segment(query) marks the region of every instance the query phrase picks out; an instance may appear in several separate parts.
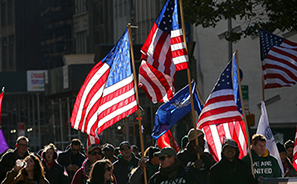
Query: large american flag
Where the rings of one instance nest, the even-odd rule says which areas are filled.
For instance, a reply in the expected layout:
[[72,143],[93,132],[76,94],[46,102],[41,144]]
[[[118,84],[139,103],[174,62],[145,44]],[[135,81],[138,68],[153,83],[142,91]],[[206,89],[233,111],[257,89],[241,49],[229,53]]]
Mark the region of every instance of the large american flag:
[[296,128],[295,138],[293,152],[293,166],[296,171],[297,171],[297,130]]
[[181,27],[179,5],[176,0],[167,0],[164,6],[156,20],[141,50],[142,54],[141,58],[142,62],[139,71],[139,87],[144,90],[153,103],[161,103],[169,101],[173,97],[175,90],[174,84],[176,73],[176,71],[183,70],[188,68],[188,57]]
[[229,138],[233,139],[237,143],[239,147],[240,153],[239,157],[241,158],[246,155],[247,151],[247,142],[246,129],[244,121],[242,121],[242,109],[238,86],[238,76],[236,60],[236,56],[234,53],[231,60],[226,67],[218,80],[206,102],[198,119],[197,123],[197,127],[205,132],[205,137],[209,151],[213,154],[215,160],[220,160],[221,156],[221,147],[224,140]]
[[260,37],[261,57],[263,74],[264,78],[265,88],[274,88],[288,86],[294,86],[297,82],[297,43],[292,42],[288,40],[273,34],[262,29],[259,29]]
[[138,108],[135,96],[135,91],[133,81],[133,75],[130,62],[130,48],[128,34],[128,28],[118,42],[104,59],[96,64],[92,69],[85,80],[77,96],[70,121],[73,128],[90,135],[95,136],[104,130],[128,115],[134,113]]

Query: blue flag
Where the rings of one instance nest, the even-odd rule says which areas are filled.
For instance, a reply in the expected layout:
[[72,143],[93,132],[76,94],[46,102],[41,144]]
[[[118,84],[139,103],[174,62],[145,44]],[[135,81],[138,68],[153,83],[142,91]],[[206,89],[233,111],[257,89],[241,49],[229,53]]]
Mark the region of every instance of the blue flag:
[[[156,140],[170,129],[173,125],[190,112],[191,112],[191,102],[189,90],[189,85],[187,85],[175,94],[171,101],[168,102],[160,106],[155,115],[155,123],[152,135],[152,137]],[[195,110],[198,114],[199,115],[203,107],[199,100],[194,81],[192,81],[192,91],[193,95],[194,107]]]

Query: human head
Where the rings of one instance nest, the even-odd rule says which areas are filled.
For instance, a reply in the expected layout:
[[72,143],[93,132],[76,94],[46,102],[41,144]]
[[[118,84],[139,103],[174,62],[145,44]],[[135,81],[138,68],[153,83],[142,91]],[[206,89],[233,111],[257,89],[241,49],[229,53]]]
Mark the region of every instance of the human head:
[[136,145],[132,145],[131,147],[134,154],[137,155],[139,154],[139,149]]
[[44,172],[43,167],[39,158],[35,155],[31,153],[31,154],[27,156],[24,160],[27,164],[27,165],[28,166],[20,171],[24,173],[33,172],[34,176],[34,180],[38,180],[42,177],[44,177]]
[[28,149],[29,139],[27,137],[23,136],[19,136],[16,141],[16,148],[19,155],[20,156],[24,156],[26,153]]
[[159,160],[162,168],[166,168],[171,166],[177,159],[176,151],[172,148],[170,147],[166,147],[164,148],[159,151],[154,153],[155,158],[156,157],[158,157]]
[[77,155],[79,152],[81,148],[81,141],[78,139],[72,139],[70,147],[71,147],[71,152],[73,155]]
[[105,181],[112,180],[113,180],[112,173],[113,169],[114,169],[112,164],[111,161],[107,159],[102,159],[104,160],[99,160],[95,162],[90,172],[88,180],[89,181],[93,183],[99,184],[103,184],[107,182]]
[[278,153],[279,152],[282,163],[285,163],[287,159],[287,153],[285,148],[284,145],[279,142],[277,142],[277,145],[276,143],[278,149]]
[[185,135],[181,140],[181,149],[185,149],[186,145],[188,142],[188,135]]
[[108,143],[104,145],[103,150],[103,154],[104,152],[105,157],[109,158],[113,156],[115,151],[115,149],[113,145],[112,144],[108,144]]
[[151,163],[153,165],[159,165],[160,162],[159,161],[158,157],[156,157],[155,158],[154,153],[161,151],[160,150],[158,147],[157,147],[152,146],[148,147],[144,153],[144,154],[148,159],[147,161]]
[[91,165],[97,161],[102,159],[102,154],[101,147],[97,144],[93,144],[89,146],[87,151],[88,155],[88,159],[89,159]]
[[47,162],[51,163],[53,160],[57,159],[57,150],[56,146],[52,143],[48,144],[50,145],[45,146],[45,147],[42,153],[41,157],[47,161]]
[[261,156],[265,154],[266,148],[266,138],[261,134],[254,134],[252,137],[252,148],[258,156]]
[[[191,129],[190,129],[187,136],[188,136],[188,140],[190,147],[194,148],[196,146],[195,137],[195,129],[193,128]],[[204,150],[205,145],[204,134],[202,130],[198,129],[196,129],[198,141],[199,146]]]
[[131,158],[132,150],[129,142],[128,141],[124,141],[122,142],[121,142],[119,146],[120,148],[120,152],[125,160],[129,160]]
[[237,159],[239,155],[239,149],[237,144],[234,140],[230,139],[227,139],[223,142],[222,147],[222,153],[229,161],[233,161],[236,157]]
[[289,140],[286,141],[284,145],[287,152],[287,156],[291,159],[293,158],[293,153],[294,145],[294,141],[293,141],[289,139]]

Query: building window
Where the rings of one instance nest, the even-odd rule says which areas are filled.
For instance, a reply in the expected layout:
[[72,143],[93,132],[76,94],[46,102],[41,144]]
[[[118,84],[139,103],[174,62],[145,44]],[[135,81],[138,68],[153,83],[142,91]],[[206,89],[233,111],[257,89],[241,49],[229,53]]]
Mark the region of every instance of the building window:
[[86,11],[86,0],[75,0],[76,12],[76,13],[80,13]]
[[1,6],[1,24],[2,26],[7,24],[6,19],[7,19],[6,14],[6,2],[2,0],[1,3],[2,1]]
[[10,36],[9,37],[9,41],[8,52],[9,66],[10,68],[14,67],[14,35]]
[[86,54],[87,52],[87,31],[85,31],[77,33],[76,44],[76,53],[79,54]]
[[7,41],[7,37],[3,38],[2,39],[2,67],[3,71],[5,69],[7,69],[7,64],[8,60],[7,55],[7,49],[8,45]]

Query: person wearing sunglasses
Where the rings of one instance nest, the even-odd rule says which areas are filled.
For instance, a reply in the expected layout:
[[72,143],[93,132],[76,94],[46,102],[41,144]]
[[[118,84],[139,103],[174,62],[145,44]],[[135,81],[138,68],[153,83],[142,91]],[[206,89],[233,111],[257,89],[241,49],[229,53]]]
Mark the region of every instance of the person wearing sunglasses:
[[[193,127],[188,132],[188,141],[186,145],[186,148],[177,154],[178,159],[183,163],[184,167],[186,167],[196,174],[196,176],[200,179],[201,183],[208,183],[208,178],[209,180],[208,174],[210,167],[216,163],[212,155],[208,152],[204,151],[205,144],[204,135],[203,131],[199,129],[196,129],[196,135]],[[195,134],[197,137],[198,141],[198,145],[196,145],[195,138]],[[200,156],[200,159],[198,159],[197,154],[197,152]]]
[[176,152],[173,148],[169,147],[165,147],[159,151],[154,153],[154,156],[158,157],[158,158],[160,162],[160,166],[159,171],[154,174],[149,180],[149,184],[174,183],[177,184],[187,183],[188,184],[196,184],[200,183],[198,178],[196,178],[193,172],[183,166],[183,164],[179,161],[177,157]]
[[28,156],[29,154],[28,148],[29,140],[27,137],[23,136],[19,136],[16,141],[16,146],[15,150],[9,150],[5,153],[2,156],[0,162],[0,183],[6,176],[7,171],[10,171],[15,165],[15,163],[17,159],[21,159],[21,160]]
[[119,184],[127,184],[130,174],[131,170],[136,167],[138,166],[139,159],[136,157],[132,151],[130,143],[128,141],[124,141],[119,144],[120,149],[120,153],[118,156],[118,160],[113,163],[114,169],[114,174],[118,183]]
[[76,171],[76,172],[72,180],[71,184],[86,184],[88,178],[93,164],[97,161],[102,159],[103,156],[101,148],[98,144],[93,144],[89,146],[87,150],[87,158],[82,165],[82,167]]
[[57,160],[59,164],[61,164],[65,169],[66,167],[66,171],[71,182],[75,173],[82,165],[82,164],[86,158],[86,156],[80,152],[81,146],[81,141],[78,139],[76,138],[71,140],[70,149],[67,150],[59,154],[59,156]]
[[110,160],[106,159],[101,159],[103,160],[96,161],[93,166],[86,184],[117,184],[117,180],[115,178],[113,174],[113,166]]

